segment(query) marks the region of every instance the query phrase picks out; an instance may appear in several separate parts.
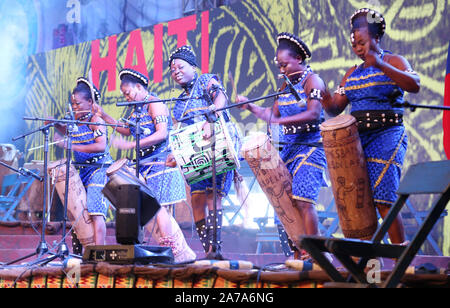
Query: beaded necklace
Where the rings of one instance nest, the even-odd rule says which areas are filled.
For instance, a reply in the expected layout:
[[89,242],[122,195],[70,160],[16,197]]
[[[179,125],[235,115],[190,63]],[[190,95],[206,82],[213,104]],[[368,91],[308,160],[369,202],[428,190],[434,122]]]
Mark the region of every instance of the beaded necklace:
[[306,70],[304,71],[300,77],[295,80],[292,81],[293,84],[297,84],[303,82],[307,75],[312,72],[312,70],[309,65],[308,65]]

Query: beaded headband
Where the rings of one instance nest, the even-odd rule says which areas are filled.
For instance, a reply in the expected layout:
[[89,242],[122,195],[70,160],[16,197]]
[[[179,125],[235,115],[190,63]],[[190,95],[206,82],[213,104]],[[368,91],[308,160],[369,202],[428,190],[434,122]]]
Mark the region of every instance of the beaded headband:
[[350,21],[350,27],[354,26],[353,25],[353,21],[354,19],[357,15],[365,13],[367,17],[367,22],[370,24],[376,23],[380,23],[381,25],[381,31],[380,36],[383,36],[385,32],[386,28],[386,23],[385,19],[382,14],[374,10],[366,8],[361,8],[363,9],[359,9],[351,16]]
[[99,103],[101,98],[100,92],[98,90],[94,85],[89,82],[89,80],[83,77],[79,77],[76,81],[77,84],[82,83],[86,84],[89,88],[94,101],[94,103]]
[[277,42],[279,46],[281,40],[287,40],[293,43],[299,47],[303,54],[303,58],[306,59],[311,58],[311,52],[306,44],[298,37],[293,34],[287,32],[283,32],[277,35]]
[[198,67],[198,65],[196,61],[196,56],[194,52],[193,51],[191,46],[186,45],[176,49],[170,56],[169,61],[169,67],[170,67],[173,60],[176,59],[180,59],[185,61],[191,65],[197,67]]
[[146,76],[139,72],[131,69],[122,69],[119,73],[119,77],[122,81],[123,76],[126,75],[130,75],[142,81],[145,86],[148,86],[149,82],[148,78]]

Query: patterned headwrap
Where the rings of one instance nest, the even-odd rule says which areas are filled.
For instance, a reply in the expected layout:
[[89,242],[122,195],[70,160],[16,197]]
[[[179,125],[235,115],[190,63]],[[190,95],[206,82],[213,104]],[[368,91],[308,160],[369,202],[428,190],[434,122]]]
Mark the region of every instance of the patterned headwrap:
[[196,61],[196,56],[194,52],[193,51],[191,46],[185,45],[175,50],[170,56],[169,63],[169,67],[170,67],[173,60],[176,59],[180,59],[185,61],[191,65],[197,67],[198,67],[198,65]]
[[138,82],[142,84],[146,87],[149,85],[149,79],[143,74],[135,70],[126,68],[124,69],[123,69],[119,72],[119,76],[120,80],[122,80],[124,76],[128,75],[133,77],[137,79]]
[[361,16],[366,16],[368,26],[370,31],[374,34],[378,34],[380,38],[384,35],[386,28],[386,21],[382,14],[374,10],[366,8],[362,8],[354,12],[350,19],[350,26],[352,29],[356,26],[354,24],[356,17]]
[[100,102],[101,96],[99,90],[87,79],[83,77],[79,77],[76,81],[77,85],[81,83],[82,83],[88,86],[90,90],[92,99],[93,99],[94,103],[95,103],[99,104]]
[[311,52],[307,45],[298,37],[295,35],[287,32],[283,32],[277,35],[277,44],[280,45],[280,42],[284,40],[292,44],[293,44],[299,48],[300,54],[303,59],[306,59],[311,58]]

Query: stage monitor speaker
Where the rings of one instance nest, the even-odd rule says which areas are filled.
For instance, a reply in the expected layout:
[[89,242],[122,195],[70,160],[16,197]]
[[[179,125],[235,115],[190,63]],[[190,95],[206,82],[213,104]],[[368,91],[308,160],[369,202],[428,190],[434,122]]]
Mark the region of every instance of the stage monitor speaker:
[[118,244],[129,245],[141,244],[143,241],[145,225],[153,218],[161,207],[157,200],[153,196],[153,194],[146,184],[141,181],[131,174],[126,172],[118,172],[112,175],[102,191],[106,197],[116,208],[116,240]]
[[172,264],[174,260],[172,251],[170,247],[135,245],[99,245],[95,246],[86,246],[83,256],[83,261],[92,263],[105,262],[112,264],[135,264],[144,265],[157,263],[168,264]]

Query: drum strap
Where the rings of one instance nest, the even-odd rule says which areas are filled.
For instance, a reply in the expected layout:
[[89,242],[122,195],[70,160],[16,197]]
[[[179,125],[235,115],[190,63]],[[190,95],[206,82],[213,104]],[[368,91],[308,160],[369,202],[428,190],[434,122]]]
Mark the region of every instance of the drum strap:
[[386,127],[397,126],[403,126],[403,114],[390,110],[369,110],[367,111],[360,111],[352,112],[352,116],[356,118],[358,126],[358,131],[363,131],[374,130]]
[[99,161],[105,157],[106,157],[107,154],[101,154],[103,155],[96,156],[86,160],[84,163],[87,164],[95,163]]
[[142,158],[147,156],[151,154],[157,150],[163,143],[159,143],[161,144],[157,144],[144,149],[140,149],[140,157]]
[[314,121],[316,122],[307,123],[299,125],[283,125],[283,131],[284,135],[293,135],[301,133],[310,132],[315,132],[319,131],[320,127],[320,121]]

